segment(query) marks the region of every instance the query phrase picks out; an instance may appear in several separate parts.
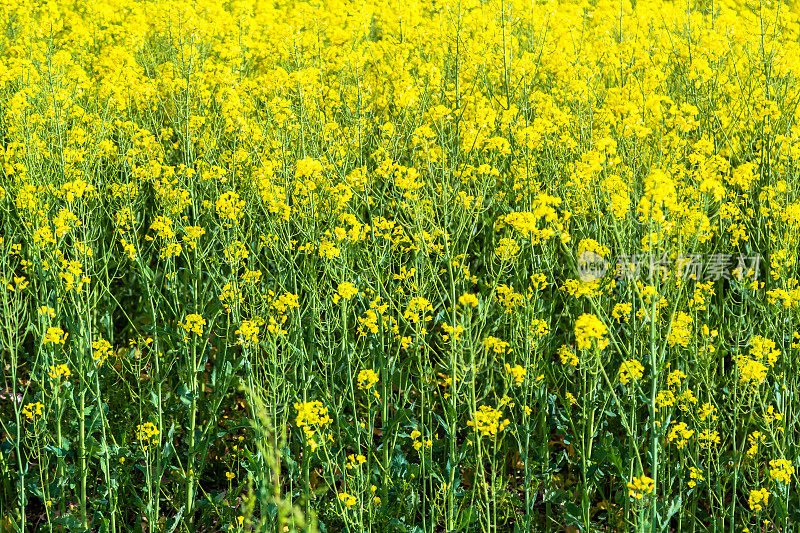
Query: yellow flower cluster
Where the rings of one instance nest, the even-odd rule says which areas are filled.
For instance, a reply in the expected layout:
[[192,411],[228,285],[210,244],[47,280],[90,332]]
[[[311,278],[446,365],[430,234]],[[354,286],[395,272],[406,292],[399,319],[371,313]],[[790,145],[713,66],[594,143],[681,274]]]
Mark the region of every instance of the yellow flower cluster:
[[780,355],[780,351],[776,349],[775,342],[759,335],[755,335],[750,342],[751,345],[749,353],[750,358],[755,361],[764,361],[770,367],[774,366]]
[[420,451],[423,447],[427,448],[431,448],[434,442],[430,439],[422,439],[422,433],[417,430],[413,430],[410,435],[410,437],[412,440],[412,444],[415,450]]
[[111,353],[112,349],[112,345],[107,341],[103,339],[98,340],[93,342],[92,345],[93,350],[92,355],[94,360],[98,367],[102,366],[108,358]]
[[668,437],[669,441],[675,443],[678,449],[683,449],[686,445],[689,439],[694,435],[694,431],[688,428],[687,424],[684,422],[676,422],[668,433]]
[[612,317],[619,322],[626,322],[629,320],[632,309],[632,304],[628,303],[617,303],[612,310]]
[[599,349],[603,349],[609,345],[609,341],[607,337],[608,331],[606,326],[596,315],[590,314],[583,314],[575,321],[575,336],[577,345],[579,349],[589,349],[595,346]]
[[563,365],[567,366],[577,367],[579,363],[579,359],[575,352],[567,345],[561,345],[557,351],[560,360]]
[[64,345],[68,334],[61,329],[57,327],[49,327],[43,339],[44,344],[60,344]]
[[690,467],[689,480],[687,484],[689,488],[694,488],[698,483],[702,483],[705,479],[702,472],[699,468],[694,467]]
[[792,476],[794,475],[795,469],[791,462],[785,459],[776,459],[769,462],[770,469],[769,471],[771,479],[788,486],[791,481]]
[[259,317],[255,317],[254,319],[242,321],[239,327],[234,333],[240,337],[239,342],[245,346],[252,346],[258,344],[259,340],[260,327],[264,325],[264,321]]
[[207,324],[205,319],[201,315],[197,314],[190,314],[185,317],[184,321],[179,322],[179,326],[183,328],[187,333],[193,333],[199,336],[203,336],[203,328]]
[[[105,501],[111,516],[163,518],[165,502],[203,497],[204,491],[240,493],[245,482],[234,462],[268,441],[247,436],[233,451],[207,427],[254,427],[257,399],[266,403],[264,427],[296,426],[287,445],[285,481],[328,527],[359,531],[377,521],[402,518],[409,528],[502,530],[509,517],[532,528],[540,511],[503,495],[529,493],[530,472],[546,471],[557,453],[565,474],[555,492],[572,491],[580,462],[591,459],[609,481],[581,480],[584,530],[642,529],[644,503],[668,502],[687,490],[704,513],[681,508],[672,520],[696,529],[710,502],[745,502],[755,511],[767,511],[770,492],[797,502],[793,390],[800,386],[793,362],[799,353],[800,251],[800,6],[793,2],[613,0],[421,0],[417,2],[122,0],[91,2],[2,0],[0,41],[0,205],[5,226],[0,240],[6,337],[21,348],[4,362],[19,419],[42,422],[30,453],[69,441],[84,444],[133,432],[145,448],[174,426],[175,457],[195,462],[187,478],[205,485],[162,483],[146,503],[124,495],[140,478],[121,480],[114,499],[107,456],[78,467],[83,453],[66,454],[55,468],[29,460],[44,489],[65,471],[97,482],[73,511],[87,530]],[[583,417],[590,413],[590,425],[611,430],[610,446],[659,448],[656,454],[590,454]],[[628,476],[654,470],[655,459],[686,482]],[[185,501],[175,527],[190,531],[201,512]],[[421,484],[430,504],[414,515],[402,509]],[[733,495],[724,480],[730,460],[744,469]],[[94,415],[118,408],[158,424]],[[177,462],[143,462],[157,481]],[[438,471],[442,461],[474,490],[464,490]],[[154,338],[116,348],[111,344],[145,330]],[[219,517],[220,528],[245,524],[228,508]],[[378,501],[376,485],[391,498],[378,513],[362,503]],[[203,343],[203,351],[176,346],[172,334]],[[70,400],[72,392],[97,404],[91,411]],[[565,507],[555,502],[552,523],[565,523]],[[327,483],[335,505],[313,497]],[[92,416],[86,436],[82,425],[57,422]],[[250,468],[257,485],[269,468]],[[643,504],[615,508],[627,495]],[[751,519],[732,507],[728,521]],[[479,456],[490,438],[497,455]]]
[[313,436],[315,432],[314,427],[323,427],[328,425],[333,421],[328,415],[328,409],[318,400],[307,402],[300,402],[293,404],[297,412],[295,420],[295,425],[303,430],[309,438]]
[[763,510],[765,506],[767,506],[769,500],[770,492],[764,488],[759,489],[751,490],[748,501],[750,509],[754,512],[759,512]]
[[502,340],[492,336],[488,336],[490,337],[485,338],[483,342],[484,347],[488,352],[492,352],[497,354],[501,354],[506,353],[510,351],[510,346],[508,342]]
[[347,460],[346,469],[353,469],[357,467],[366,462],[366,456],[359,454],[351,454],[347,456]]
[[37,311],[40,316],[46,316],[50,318],[50,319],[55,318],[56,314],[55,309],[51,307],[44,305],[46,306],[41,306]]
[[69,368],[66,364],[61,364],[57,365],[51,365],[49,368],[49,376],[53,379],[61,379],[59,378],[67,379],[71,376],[71,372]]
[[414,297],[409,302],[403,314],[403,318],[412,324],[416,324],[421,321],[428,322],[433,318],[429,315],[424,313],[433,312],[433,308],[430,302],[425,297]]
[[334,303],[338,303],[341,298],[348,301],[356,295],[358,294],[358,290],[356,286],[349,282],[343,282],[339,284],[338,283],[337,292],[333,297]]
[[644,368],[640,362],[635,359],[623,361],[620,367],[618,374],[619,381],[626,386],[629,382],[639,380],[643,376]]
[[711,448],[719,445],[721,441],[719,434],[716,430],[710,430],[708,429],[703,431],[698,434],[698,441],[703,448]]
[[501,238],[497,245],[494,252],[496,259],[502,263],[507,262],[515,258],[521,249],[517,242],[511,238]]
[[245,203],[236,192],[229,191],[222,194],[217,200],[215,204],[217,215],[227,224],[236,224],[242,216]]
[[78,260],[62,260],[61,262],[62,272],[59,273],[59,277],[64,281],[64,289],[66,292],[75,291],[80,291],[90,282],[90,278],[84,274],[83,265]]
[[478,307],[479,303],[479,299],[475,294],[471,293],[463,293],[459,298],[459,304],[465,307],[470,307],[474,308]]
[[227,313],[231,312],[233,306],[235,306],[243,301],[243,297],[241,293],[241,290],[237,284],[233,283],[227,283],[223,286],[220,296],[219,294],[219,299],[222,303]]
[[642,476],[632,478],[626,485],[628,489],[629,496],[637,500],[641,500],[644,496],[652,493],[655,487],[655,483],[653,479],[645,475],[640,475]]
[[672,324],[668,341],[671,346],[678,345],[683,347],[687,347],[691,339],[691,327],[693,320],[689,314],[683,312],[679,312]]
[[22,414],[28,421],[33,422],[42,418],[43,414],[44,405],[40,402],[32,402],[34,403],[29,403],[24,406],[21,412]]
[[512,379],[515,385],[520,386],[523,382],[527,373],[526,369],[520,365],[516,365],[512,366],[506,362],[505,369]]
[[756,385],[763,383],[767,376],[768,368],[759,361],[741,355],[736,357],[736,363],[740,382],[745,383],[749,383]]
[[474,414],[474,419],[467,422],[468,426],[472,427],[483,436],[495,437],[507,427],[511,422],[507,419],[500,420],[503,418],[502,412],[489,406],[480,406]]
[[348,508],[355,506],[358,501],[356,497],[346,492],[338,493],[338,499]]
[[363,369],[358,373],[357,379],[358,385],[361,390],[367,390],[371,389],[374,385],[378,383],[379,377],[377,373],[371,369]]
[[140,443],[143,448],[147,449],[150,444],[158,444],[158,435],[161,433],[153,422],[145,422],[145,423],[137,425],[136,432],[136,438]]
[[29,283],[24,276],[13,276],[13,283],[7,283],[6,288],[10,291],[15,292],[19,291],[23,291],[28,288]]
[[747,455],[751,458],[755,457],[758,452],[760,445],[766,441],[766,436],[762,432],[758,431],[754,431],[748,435],[748,442]]

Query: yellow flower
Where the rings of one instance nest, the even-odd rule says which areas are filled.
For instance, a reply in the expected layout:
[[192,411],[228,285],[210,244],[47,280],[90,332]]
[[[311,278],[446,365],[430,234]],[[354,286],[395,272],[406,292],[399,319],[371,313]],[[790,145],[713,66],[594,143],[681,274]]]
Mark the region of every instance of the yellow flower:
[[64,332],[61,328],[55,327],[49,327],[47,330],[43,340],[44,344],[60,344],[64,345],[68,334]]
[[685,348],[689,344],[691,333],[691,325],[693,321],[691,316],[683,312],[679,312],[672,324],[672,325],[668,339],[669,346],[679,345]]
[[346,466],[348,469],[352,469],[366,462],[366,457],[360,454],[356,455],[357,454],[351,454],[347,456],[348,461]]
[[227,283],[223,287],[219,299],[222,303],[227,313],[231,313],[231,307],[243,302],[243,297],[240,289],[237,284]]
[[483,340],[484,347],[487,351],[496,353],[500,354],[510,352],[510,346],[508,342],[502,340],[492,336],[490,336]]
[[52,379],[56,379],[61,378],[68,379],[72,373],[66,364],[60,364],[58,365],[53,365],[49,367],[49,375]]
[[795,471],[795,470],[790,461],[783,459],[770,460],[770,478],[787,486],[791,482],[791,478]]
[[569,346],[565,345],[561,345],[557,350],[560,360],[563,365],[568,366],[576,367],[579,363],[579,359],[573,350]]
[[641,500],[644,496],[653,492],[655,486],[653,479],[645,475],[633,478],[627,484],[629,496],[637,500]]
[[85,195],[89,195],[95,192],[96,188],[79,177],[73,181],[66,182],[62,185],[60,190],[56,194],[61,198],[70,203],[74,202],[76,199],[81,198]]
[[29,283],[24,276],[13,276],[13,284],[7,284],[7,289],[10,291],[23,291],[28,288]]
[[474,414],[474,419],[467,422],[468,426],[473,427],[483,436],[489,436],[494,437],[505,429],[506,426],[510,424],[510,421],[506,419],[501,421],[502,415],[500,411],[488,406],[480,406],[478,410]]
[[698,416],[701,421],[704,421],[710,417],[712,420],[716,420],[717,416],[715,413],[717,409],[709,403],[704,403],[699,409]]
[[425,315],[425,313],[434,311],[430,302],[426,299],[422,297],[415,297],[410,299],[406,309],[403,314],[403,318],[412,324],[416,324],[421,321],[425,322],[430,321],[432,317]]
[[644,368],[638,360],[633,359],[622,362],[618,374],[619,379],[622,384],[626,385],[631,381],[635,381],[641,378],[643,375]]
[[463,293],[459,298],[459,304],[465,307],[468,306],[475,308],[479,305],[479,301],[478,297],[474,294],[470,293]]
[[780,355],[780,351],[776,349],[776,345],[774,341],[765,338],[759,335],[755,335],[750,342],[751,345],[749,353],[751,359],[759,362],[764,361],[770,367],[774,366],[777,360]]
[[264,321],[259,317],[255,317],[254,319],[242,321],[240,327],[235,332],[235,334],[240,336],[239,343],[245,346],[250,346],[258,344],[259,340],[260,326],[264,325]]
[[[764,415],[764,419],[767,424],[771,424],[774,422],[780,422],[783,418],[783,414],[775,410],[775,406],[769,405],[766,412]],[[779,425],[778,429],[782,431],[782,429]]]
[[223,249],[223,255],[227,261],[234,263],[247,259],[249,257],[250,253],[244,243],[236,239]]
[[501,238],[494,252],[496,258],[501,262],[506,262],[516,257],[521,249],[516,240],[509,238]]
[[594,344],[600,349],[607,347],[609,343],[608,339],[605,337],[608,332],[607,328],[597,316],[592,314],[583,314],[575,321],[575,330],[576,342],[579,349],[590,349]]
[[295,424],[303,430],[309,438],[315,434],[314,426],[325,426],[331,423],[332,419],[328,415],[328,409],[318,400],[307,402],[299,402],[294,404],[297,414],[295,420]]
[[717,431],[705,430],[698,434],[698,440],[702,448],[710,448],[720,444],[721,440]]
[[51,307],[47,306],[41,306],[38,310],[38,314],[41,316],[48,316],[52,319],[53,318],[55,318],[55,311],[56,310]]
[[516,292],[512,287],[501,283],[497,288],[497,293],[495,296],[496,301],[502,306],[504,307],[506,314],[510,314],[520,305],[525,301],[525,296]]
[[690,467],[689,482],[688,480],[687,484],[689,488],[693,488],[699,483],[703,482],[705,479],[703,475],[701,470],[695,467]]
[[22,414],[27,420],[32,422],[43,417],[43,411],[44,405],[40,402],[35,402],[33,403],[29,403],[24,406],[22,410]]
[[217,200],[215,204],[217,214],[223,221],[226,225],[236,224],[242,216],[242,214],[245,203],[239,196],[237,193],[230,191],[229,192],[223,193]]
[[739,381],[742,383],[756,385],[763,383],[766,378],[769,369],[759,361],[751,359],[745,356],[740,355],[736,357],[736,363],[739,374]]
[[510,374],[515,384],[518,386],[522,384],[526,375],[526,369],[519,365],[512,366],[506,362],[505,366],[506,372]]
[[543,337],[548,334],[550,329],[548,324],[545,320],[539,319],[533,319],[529,327],[529,332],[533,339],[538,339]]
[[753,512],[760,512],[768,503],[770,492],[763,488],[762,489],[751,490],[749,497],[749,506]]
[[338,303],[339,299],[350,300],[354,296],[358,294],[358,290],[356,286],[349,282],[345,282],[338,284],[337,293],[334,296],[334,303]]
[[348,508],[353,507],[357,502],[357,498],[352,495],[343,492],[338,494],[338,499]]
[[90,283],[90,278],[84,275],[83,266],[79,261],[73,260],[70,261],[62,260],[61,265],[63,271],[58,275],[64,282],[64,287],[67,292],[75,290],[77,291],[81,290],[84,285]]
[[764,434],[759,431],[753,431],[748,437],[748,444],[749,444],[746,454],[747,452],[748,457],[753,458],[757,454],[760,445],[765,442],[766,438]]
[[184,229],[184,235],[182,239],[187,245],[188,249],[192,251],[196,249],[198,239],[203,236],[206,232],[202,227],[198,226],[186,226]]
[[102,366],[109,356],[111,352],[112,346],[108,341],[101,339],[93,342],[92,346],[93,348],[93,359],[99,368]]
[[672,390],[662,390],[657,393],[656,399],[656,404],[659,408],[670,407],[674,405],[676,401],[675,395]]
[[668,386],[672,388],[676,388],[681,386],[682,382],[688,377],[683,371],[679,370],[674,370],[668,374],[666,381]]
[[572,406],[577,404],[577,400],[572,393],[568,392],[567,392],[565,396],[565,397],[569,402],[571,406]]
[[206,324],[206,320],[202,316],[198,314],[188,314],[183,322],[179,322],[179,326],[180,326],[188,333],[195,333],[196,335],[203,336],[203,328]]
[[158,440],[157,438],[160,432],[153,422],[146,422],[146,423],[137,425],[136,434],[136,438],[141,444],[143,448],[147,449],[150,443],[157,444]]
[[632,304],[628,303],[617,303],[612,310],[612,317],[619,322],[628,322],[632,311]]
[[358,385],[361,390],[368,390],[379,382],[379,378],[377,373],[370,369],[364,369],[359,372],[357,377]]
[[329,241],[324,241],[319,245],[318,252],[320,257],[326,259],[332,259],[340,256],[340,249],[336,247],[334,243]]
[[442,336],[443,341],[447,342],[451,340],[454,341],[459,341],[461,338],[461,336],[465,330],[461,325],[456,325],[454,328],[445,322],[442,322],[441,327],[446,334]]
[[428,448],[432,447],[432,439],[421,439],[422,434],[419,430],[415,430],[409,435],[412,440],[412,444],[416,451],[420,451],[423,447]]
[[683,449],[689,440],[694,435],[694,431],[688,428],[687,424],[683,422],[674,424],[668,435],[669,441],[675,443],[678,449]]

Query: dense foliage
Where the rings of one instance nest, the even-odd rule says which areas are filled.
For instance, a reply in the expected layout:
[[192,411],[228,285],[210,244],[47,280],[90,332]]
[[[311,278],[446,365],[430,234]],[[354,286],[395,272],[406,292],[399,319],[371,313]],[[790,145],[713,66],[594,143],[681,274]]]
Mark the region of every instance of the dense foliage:
[[798,258],[800,242],[800,57],[798,13],[793,4],[728,0],[636,1],[413,0],[409,1],[0,0],[0,347],[4,376],[0,396],[0,531],[332,531],[441,532],[470,531],[790,531],[800,520],[797,468],[800,464],[800,356]]

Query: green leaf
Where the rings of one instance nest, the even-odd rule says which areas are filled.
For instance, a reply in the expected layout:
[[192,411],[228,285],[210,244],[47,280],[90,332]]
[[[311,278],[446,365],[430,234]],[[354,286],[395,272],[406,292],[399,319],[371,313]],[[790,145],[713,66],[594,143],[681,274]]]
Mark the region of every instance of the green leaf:
[[682,504],[682,495],[679,495],[671,501],[670,505],[662,519],[661,517],[659,523],[661,531],[667,530],[671,519],[676,513],[680,511]]
[[564,505],[565,517],[567,520],[564,525],[570,525],[580,527],[582,522],[581,515],[581,510],[575,503],[571,502],[566,502]]

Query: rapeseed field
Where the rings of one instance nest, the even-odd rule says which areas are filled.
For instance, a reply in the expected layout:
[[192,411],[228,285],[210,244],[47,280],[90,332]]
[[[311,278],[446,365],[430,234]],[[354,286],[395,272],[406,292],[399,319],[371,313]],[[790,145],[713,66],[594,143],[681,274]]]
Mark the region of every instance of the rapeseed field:
[[328,0],[0,0],[0,476],[1,532],[573,532],[792,532],[800,527],[800,125],[800,9],[794,2],[715,0]]

